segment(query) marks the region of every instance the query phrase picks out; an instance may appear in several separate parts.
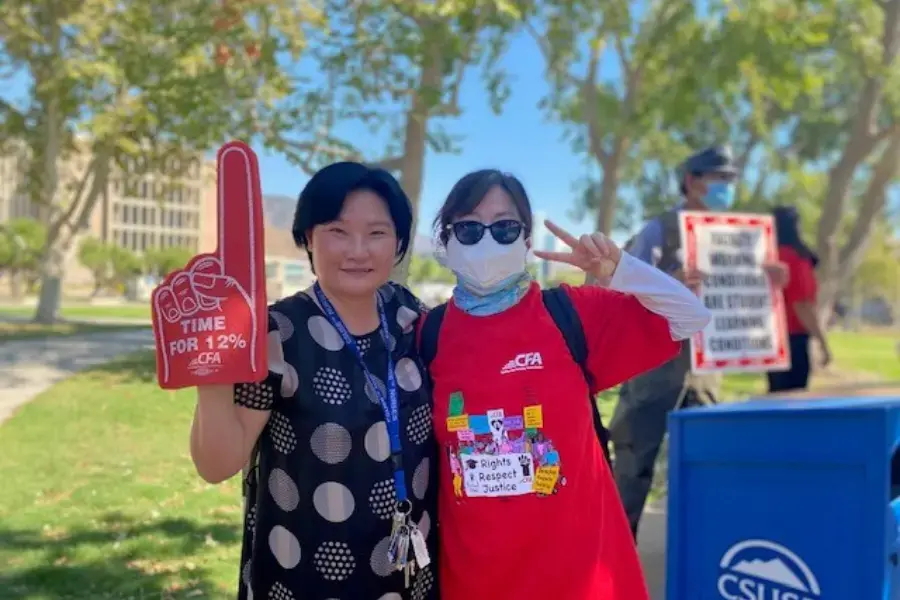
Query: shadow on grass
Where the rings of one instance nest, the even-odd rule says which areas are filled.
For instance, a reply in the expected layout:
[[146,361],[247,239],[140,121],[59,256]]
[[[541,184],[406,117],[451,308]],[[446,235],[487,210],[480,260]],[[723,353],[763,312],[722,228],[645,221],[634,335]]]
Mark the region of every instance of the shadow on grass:
[[[210,570],[202,565],[202,558],[198,554],[213,540],[218,544],[237,544],[240,538],[239,527],[220,524],[200,524],[187,519],[165,519],[149,523],[141,523],[128,519],[117,513],[109,513],[102,518],[100,523],[88,528],[74,528],[59,536],[50,535],[47,531],[0,528],[0,551],[11,559],[0,575],[0,596],[5,600],[22,600],[36,598],[51,598],[55,600],[165,600],[186,598],[228,598],[234,595],[223,594],[221,587],[216,585]],[[89,560],[79,555],[89,555]],[[189,562],[195,556],[196,563]]]
[[92,373],[113,375],[119,378],[131,380],[135,382],[147,383],[156,381],[156,371],[155,354],[153,350],[142,350],[107,363],[92,368],[88,371]]

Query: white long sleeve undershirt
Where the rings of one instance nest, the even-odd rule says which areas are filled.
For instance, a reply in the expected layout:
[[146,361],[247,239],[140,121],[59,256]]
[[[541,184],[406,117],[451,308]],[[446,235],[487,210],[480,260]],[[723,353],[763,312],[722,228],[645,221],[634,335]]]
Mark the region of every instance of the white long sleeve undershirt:
[[648,310],[668,320],[671,338],[676,341],[687,340],[707,326],[712,317],[711,313],[694,293],[669,275],[623,251],[619,263],[609,284],[609,288],[635,297]]

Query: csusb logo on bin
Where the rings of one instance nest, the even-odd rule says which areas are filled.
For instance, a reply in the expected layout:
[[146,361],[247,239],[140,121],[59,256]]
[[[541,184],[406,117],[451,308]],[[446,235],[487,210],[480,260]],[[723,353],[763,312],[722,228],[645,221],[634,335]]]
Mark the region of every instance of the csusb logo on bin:
[[726,600],[817,600],[821,598],[821,591],[817,579],[805,562],[793,552],[783,546],[767,540],[746,540],[732,546],[723,556],[720,562],[720,573],[717,584],[718,593]]

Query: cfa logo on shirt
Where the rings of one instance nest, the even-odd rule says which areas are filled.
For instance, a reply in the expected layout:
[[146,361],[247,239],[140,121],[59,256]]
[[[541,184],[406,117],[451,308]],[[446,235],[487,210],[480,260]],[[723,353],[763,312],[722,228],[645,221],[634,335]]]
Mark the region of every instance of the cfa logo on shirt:
[[538,352],[527,352],[519,354],[513,359],[507,362],[500,371],[501,374],[506,374],[529,370],[536,370],[543,369],[542,355]]

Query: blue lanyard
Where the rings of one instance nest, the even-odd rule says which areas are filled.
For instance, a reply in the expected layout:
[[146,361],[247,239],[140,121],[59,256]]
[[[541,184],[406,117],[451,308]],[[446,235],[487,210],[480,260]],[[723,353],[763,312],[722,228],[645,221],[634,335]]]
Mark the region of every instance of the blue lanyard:
[[400,435],[398,392],[386,315],[380,294],[377,298],[380,326],[379,331],[385,346],[388,361],[387,368],[386,395],[376,384],[374,378],[365,363],[358,346],[332,305],[316,282],[314,286],[314,292],[328,320],[336,329],[344,342],[353,352],[368,382],[378,399],[384,414],[389,437],[392,465],[394,469],[394,479],[397,504],[406,504],[408,497],[402,460],[402,451]]

